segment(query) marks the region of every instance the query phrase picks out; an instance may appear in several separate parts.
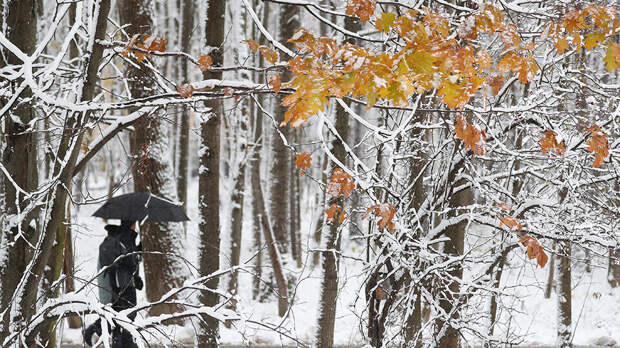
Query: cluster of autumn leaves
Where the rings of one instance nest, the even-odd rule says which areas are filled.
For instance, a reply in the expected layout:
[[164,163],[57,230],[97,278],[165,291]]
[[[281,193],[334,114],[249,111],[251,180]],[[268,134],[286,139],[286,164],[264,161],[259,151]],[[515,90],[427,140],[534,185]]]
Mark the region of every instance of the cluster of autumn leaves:
[[[355,97],[365,99],[367,109],[372,108],[381,98],[395,106],[407,106],[412,95],[434,90],[448,108],[461,109],[480,91],[498,93],[504,83],[507,74],[515,74],[524,85],[534,79],[539,68],[533,56],[534,50],[551,42],[557,54],[561,55],[572,49],[579,51],[583,48],[590,50],[600,45],[606,47],[604,60],[609,71],[620,67],[620,45],[609,39],[619,26],[615,8],[593,5],[567,12],[564,16],[545,25],[539,40],[524,41],[515,25],[505,20],[504,12],[492,5],[484,4],[476,11],[466,16],[456,28],[452,28],[448,19],[441,14],[427,9],[406,11],[400,15],[384,11],[375,17],[376,0],[348,0],[346,13],[366,22],[374,20],[375,28],[390,38],[400,39],[403,43],[390,52],[380,51],[348,43],[342,44],[331,38],[314,35],[301,27],[288,42],[294,44],[299,54],[286,63],[293,76],[293,80],[283,83],[279,75],[270,75],[268,84],[277,94],[285,87],[293,91],[283,98],[282,105],[288,107],[283,124],[297,128],[311,116],[325,110],[331,98]],[[484,155],[486,135],[484,130],[468,122],[462,114],[456,114],[454,135],[463,141],[465,150],[470,150],[477,155]],[[151,57],[152,52],[165,52],[166,39],[136,34],[127,44],[122,52],[123,56],[133,55],[138,62]],[[593,167],[600,167],[609,153],[609,144],[606,134],[595,124],[587,129],[589,139],[587,149],[595,155]],[[337,167],[327,184],[326,191],[332,198],[349,197],[355,185],[349,174]],[[396,207],[387,203],[371,206],[364,216],[372,213],[378,217],[378,228],[393,231]],[[540,140],[541,152],[563,156],[567,148],[555,130],[547,129]],[[502,45],[502,55],[495,64],[490,54],[475,42],[481,35],[498,36]],[[524,235],[518,240],[527,247],[528,258],[536,258],[541,268],[547,263],[547,257],[538,241],[529,235]],[[247,39],[248,48],[253,52],[261,54],[268,63],[275,64],[279,61],[278,51]],[[332,202],[325,212],[329,221],[342,223],[349,216],[342,206]],[[311,164],[311,156],[304,152],[296,155],[296,163],[302,176]],[[514,218],[508,216],[500,218],[501,223],[518,233],[523,226]],[[209,55],[202,55],[195,62],[203,72],[212,68],[212,60]],[[194,90],[193,85],[184,83],[178,86],[179,95],[184,98],[192,97]]]

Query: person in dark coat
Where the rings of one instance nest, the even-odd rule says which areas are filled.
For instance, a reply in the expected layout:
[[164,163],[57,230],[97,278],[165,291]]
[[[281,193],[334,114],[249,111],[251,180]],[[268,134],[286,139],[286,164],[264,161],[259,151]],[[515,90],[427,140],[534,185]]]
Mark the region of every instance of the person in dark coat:
[[[98,269],[106,268],[98,277],[100,303],[111,304],[114,310],[119,311],[136,306],[136,290],[143,289],[143,283],[138,273],[140,259],[138,255],[133,253],[142,251],[141,245],[136,245],[135,240],[138,234],[132,229],[133,222],[123,220],[120,226],[114,225],[105,225],[108,235],[99,246]],[[112,348],[130,348],[137,347],[130,333],[117,326],[112,333],[113,339]],[[85,330],[85,341],[90,347],[93,334],[101,335],[101,320],[99,319]],[[132,321],[135,317],[135,313],[129,316]]]

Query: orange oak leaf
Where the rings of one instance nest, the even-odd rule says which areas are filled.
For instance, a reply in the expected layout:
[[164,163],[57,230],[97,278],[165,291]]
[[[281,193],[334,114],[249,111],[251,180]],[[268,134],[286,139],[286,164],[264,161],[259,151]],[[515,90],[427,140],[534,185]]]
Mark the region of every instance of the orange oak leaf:
[[154,37],[150,36],[146,33],[143,38],[143,42],[144,48],[148,51],[154,51],[165,52],[166,50],[167,39],[159,37]]
[[526,248],[528,257],[530,259],[536,259],[538,264],[543,269],[548,260],[548,257],[544,251],[543,247],[539,244],[538,240],[533,237],[529,235],[523,235],[518,241],[523,244]]
[[192,96],[194,91],[194,87],[190,84],[182,84],[177,87],[177,90],[182,98],[188,98]]
[[248,45],[248,46],[252,52],[257,52],[259,48],[259,44],[256,41],[252,40],[247,40],[245,41]]
[[348,216],[348,214],[345,210],[344,211],[340,205],[333,203],[332,203],[329,208],[325,210],[325,212],[327,216],[327,221],[331,223],[333,223],[336,218],[338,218],[338,221],[341,225]]
[[335,219],[338,213],[342,208],[342,207],[334,203],[332,204],[331,204],[329,208],[325,210],[325,212],[327,216],[327,220],[331,222],[332,221]]
[[167,39],[159,37],[154,37],[147,34],[140,36],[140,34],[136,34],[130,39],[124,48],[122,52],[121,51],[122,56],[127,57],[130,53],[135,57],[138,62],[142,62],[143,60],[152,56],[152,52],[157,51],[162,52],[166,52],[166,47]]
[[455,123],[455,128],[454,132],[456,135],[456,137],[464,141],[464,148],[469,149],[476,154],[482,155],[486,152],[484,146],[486,139],[486,135],[484,130],[480,130],[477,126],[472,125],[467,122],[462,114],[458,114],[457,119]]
[[310,154],[306,152],[295,154],[296,158],[295,162],[297,167],[300,171],[300,175],[304,175],[305,174],[305,170],[311,166],[311,156]]
[[500,217],[500,219],[501,223],[505,225],[513,232],[520,232],[522,229],[522,224],[515,218],[511,216],[503,216],[505,217]]
[[326,186],[326,190],[328,194],[335,198],[339,197],[341,195],[347,198],[351,193],[355,186],[351,177],[348,173],[344,172],[341,168],[336,168],[332,174],[329,182]]
[[273,64],[274,64],[278,61],[279,57],[278,52],[268,47],[264,46],[260,46],[259,49],[260,52],[267,61]]
[[346,13],[347,15],[356,16],[362,20],[363,22],[367,22],[373,14],[375,10],[376,6],[376,0],[347,0]]
[[606,133],[602,132],[599,126],[595,124],[586,130],[591,133],[591,139],[586,143],[588,146],[588,151],[592,152],[595,156],[595,159],[593,163],[593,167],[600,167],[604,160],[609,154],[609,150],[610,146]]
[[278,94],[281,88],[281,79],[279,75],[272,75],[269,80],[269,84],[273,89]]
[[368,214],[372,212],[379,217],[377,224],[378,228],[382,230],[386,228],[392,233],[394,229],[394,222],[392,221],[396,212],[396,206],[386,203],[381,203],[370,207],[363,215],[362,218],[365,218]]
[[489,80],[487,80],[488,85],[490,86],[493,93],[493,94],[497,95],[499,92],[504,83],[504,80],[502,76],[498,74],[494,74],[496,75],[491,76]]
[[545,153],[551,152],[560,155],[564,155],[565,151],[565,146],[563,141],[559,143],[556,138],[557,134],[554,130],[547,130],[544,132],[545,136],[540,139],[540,144],[542,152]]
[[212,58],[208,55],[203,55],[199,58],[198,62],[200,70],[204,72],[211,68],[211,67],[213,63]]

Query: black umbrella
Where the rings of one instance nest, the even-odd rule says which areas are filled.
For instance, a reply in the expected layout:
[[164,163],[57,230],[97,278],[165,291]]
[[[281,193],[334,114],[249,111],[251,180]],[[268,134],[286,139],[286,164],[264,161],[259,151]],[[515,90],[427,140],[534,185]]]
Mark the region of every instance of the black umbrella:
[[109,200],[92,215],[94,216],[106,219],[115,219],[137,221],[177,222],[190,220],[180,206],[165,198],[156,196],[145,192],[136,192],[114,197]]

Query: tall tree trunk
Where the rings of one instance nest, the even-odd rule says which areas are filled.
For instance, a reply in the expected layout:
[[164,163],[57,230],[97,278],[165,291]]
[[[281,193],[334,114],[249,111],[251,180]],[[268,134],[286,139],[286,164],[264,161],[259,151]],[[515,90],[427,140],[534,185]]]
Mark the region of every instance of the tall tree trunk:
[[[189,152],[190,118],[190,106],[182,106],[182,111],[180,116],[181,120],[179,139],[178,180],[177,184],[179,200],[187,206],[187,194],[188,174]],[[181,51],[191,55],[191,41],[194,24],[194,0],[181,0],[181,16],[182,20],[180,34],[181,32]],[[180,76],[179,83],[182,79],[185,83],[189,79],[188,70],[188,59],[180,59]]]
[[[233,206],[231,216],[232,220],[231,225],[231,266],[238,266],[240,262],[240,256],[242,241],[243,214],[245,181],[245,161],[238,166],[238,174],[236,177],[236,182],[231,201]],[[237,272],[232,272],[230,276],[228,291],[233,294],[237,294],[238,280],[238,276]],[[236,309],[236,301],[232,301],[232,308]],[[245,145],[238,151],[242,153],[245,151]]]
[[[316,343],[316,347],[327,348],[333,347],[334,339],[334,331],[338,293],[338,273],[339,261],[336,254],[340,251],[341,231],[341,226],[338,217],[331,222],[328,230],[325,247],[326,251],[322,253],[322,271],[323,269],[319,315],[317,324]],[[338,104],[336,107],[336,117],[335,126],[340,138],[334,137],[332,144],[332,151],[336,159],[342,163],[346,163],[347,157],[344,144],[348,142],[349,136],[348,113]],[[361,25],[358,19],[347,17],[345,20],[345,28],[350,31],[358,31]],[[330,197],[327,207],[336,204],[344,209],[344,200],[341,195],[336,198]]]
[[[253,144],[251,149],[252,157],[251,164],[252,162],[250,182],[252,189],[252,207],[253,221],[254,251],[258,253],[256,257],[255,266],[255,272],[253,280],[253,298],[261,300],[263,296],[263,255],[262,251],[263,247],[262,236],[261,214],[265,214],[260,207],[264,207],[264,202],[263,191],[261,185],[261,162],[260,160],[263,149],[266,142],[263,135],[263,120],[257,105],[251,108],[253,128]],[[271,13],[271,6],[269,2],[262,2],[262,22],[267,24]],[[265,60],[261,54],[254,58],[257,66],[263,66]],[[255,77],[257,81],[265,82],[264,74],[255,73]],[[265,95],[258,95],[258,103],[264,105]],[[255,25],[252,24],[252,37],[256,37],[258,33]],[[259,42],[264,45],[266,40],[264,35],[260,35]],[[256,9],[260,0],[254,0],[253,3]],[[246,22],[251,23],[251,21]]]
[[261,225],[260,216],[260,205],[263,205],[263,195],[260,184],[260,153],[262,148],[260,145],[262,141],[262,120],[259,116],[255,106],[251,109],[252,121],[254,125],[253,145],[250,150],[252,154],[250,173],[250,180],[252,191],[252,212],[253,220],[252,225],[254,240],[254,252],[257,252],[255,264],[255,271],[253,279],[253,299],[259,298],[260,294],[263,262],[261,249],[262,249]]
[[[321,245],[321,241],[326,217],[324,211],[326,207],[326,198],[325,193],[322,189],[318,194],[318,198],[317,200],[319,213],[316,222],[314,230],[314,247],[320,249]],[[328,156],[324,155],[320,158],[322,159],[321,172],[321,183],[327,183],[328,174],[327,169],[329,162]],[[320,262],[320,252],[313,252],[313,266],[318,266]]]
[[[206,115],[202,115],[201,128],[202,149],[200,159],[201,169],[199,175],[199,209],[201,217],[199,226],[200,240],[199,265],[201,275],[208,275],[219,269],[220,246],[220,221],[219,217],[220,199],[219,195],[220,187],[220,121],[223,114],[222,102],[218,100],[212,100],[205,103],[211,110]],[[205,35],[205,46],[217,48],[211,53],[214,67],[223,65],[224,52],[222,47],[225,33],[225,20],[226,0],[209,0],[206,16]],[[204,316],[202,326],[197,335],[198,348],[218,348],[219,328],[219,321],[211,316]],[[210,291],[202,291],[200,295],[200,301],[204,306],[213,307],[218,303],[218,295]],[[221,79],[223,73],[208,71],[203,74],[204,79]],[[205,283],[207,287],[214,290],[218,288],[219,280],[216,276]]]
[[557,282],[558,315],[557,322],[557,347],[562,348],[572,348],[572,335],[571,322],[572,316],[571,312],[572,302],[571,265],[571,245],[570,241],[560,242],[560,248],[563,254],[559,258],[558,268],[556,273],[558,277]]
[[282,262],[275,238],[265,206],[261,183],[259,177],[253,177],[252,185],[258,188],[258,195],[254,198],[257,202],[257,210],[253,213],[257,215],[261,225],[264,236],[265,242],[267,246],[272,267],[278,290],[278,313],[280,317],[283,317],[286,313],[288,309],[288,290],[286,280],[283,271]]
[[[614,288],[620,286],[620,243],[617,243],[615,247],[609,248],[608,267],[608,281],[613,289]],[[614,186],[614,191],[616,194],[615,206],[620,208],[620,182],[617,180]]]
[[556,253],[556,247],[557,243],[555,242],[554,242],[552,247],[552,251],[549,256],[549,265],[548,278],[545,290],[544,297],[546,299],[550,298],[553,287],[554,281],[554,274],[556,266],[555,267]]
[[[63,272],[66,276],[65,283],[65,293],[69,293],[75,291],[74,277],[75,278],[73,245],[72,232],[72,227],[70,223],[72,214],[71,213],[71,207],[70,203],[67,207],[67,220],[64,244],[64,256],[62,264]],[[67,320],[69,328],[76,329],[82,327],[82,321],[80,316],[69,316]]]
[[[290,191],[288,204],[290,213],[289,231],[291,246],[291,255],[296,262],[298,268],[302,267],[301,262],[302,261],[300,238],[300,227],[299,222],[300,218],[299,211],[299,201],[300,197],[299,192],[299,182],[295,162],[290,160],[290,172],[289,189]],[[292,137],[297,140],[299,137],[297,132]]]
[[[426,162],[426,153],[421,149],[412,147],[411,152],[417,152],[415,159],[412,159],[410,163],[410,172],[409,185],[413,185],[410,198],[411,205],[410,208],[417,212],[416,216],[421,216],[420,209],[425,199],[423,178],[424,180],[424,166]],[[421,291],[418,284],[410,284],[411,277],[408,277],[407,287],[413,286],[418,288],[413,292],[415,299],[412,304],[413,308],[406,319],[405,338],[405,345],[408,347],[415,347],[417,348],[422,346],[421,332],[422,324]],[[424,130],[422,128],[418,128],[412,132],[412,138],[421,137]],[[418,112],[417,123],[424,123],[427,116],[426,113]],[[426,233],[420,229],[414,237],[419,238]],[[418,221],[417,225],[421,226],[425,225],[423,221]]]
[[[33,215],[18,217],[27,205],[23,196],[6,176],[2,175],[4,194],[2,237],[0,247],[2,258],[0,262],[0,311],[4,311],[0,323],[0,343],[8,333],[7,326],[10,321],[11,310],[5,310],[12,305],[17,288],[29,261],[30,248],[28,244],[35,236],[35,229],[31,227],[31,221],[37,217]],[[2,163],[16,184],[27,192],[33,192],[38,184],[38,174],[37,157],[38,153],[36,131],[32,127],[30,121],[36,117],[36,111],[33,103],[23,101],[32,95],[31,89],[27,88],[21,93],[19,105],[12,108],[10,117],[2,117],[4,122],[4,133],[1,140],[6,146],[2,155]],[[5,36],[26,54],[33,54],[36,44],[37,18],[35,0],[5,2],[2,8],[0,23],[6,28]],[[7,50],[2,50],[0,57],[0,68],[10,65],[22,64],[21,60]],[[0,97],[0,108],[9,101]],[[17,87],[23,80],[18,78],[12,84]]]
[[[277,243],[282,253],[289,253],[289,238],[290,212],[288,208],[289,202],[290,188],[289,181],[291,177],[290,167],[291,153],[277,133],[273,134],[272,141],[273,163],[270,170],[271,174],[271,184],[269,205],[270,219]],[[280,41],[285,41],[300,27],[299,16],[299,6],[291,5],[283,5],[279,7],[279,37]],[[283,121],[286,108],[280,104],[281,98],[280,96],[275,109],[275,116],[278,122]],[[278,129],[286,139],[290,139],[290,126],[286,125]],[[287,81],[291,79],[291,75],[288,70],[282,74],[282,80]],[[292,45],[288,42],[287,47],[292,49]]]
[[[460,289],[460,281],[463,275],[463,265],[459,263],[454,265],[452,269],[447,272],[450,278],[446,279],[444,284],[438,289],[439,305],[446,316],[438,321],[436,326],[435,337],[438,346],[448,348],[458,348],[460,343],[460,334],[457,327],[453,326],[452,321],[457,321],[460,317],[460,310],[456,307],[460,307],[460,301],[459,297]],[[450,240],[444,243],[444,253],[449,256],[458,256],[463,255],[464,249],[464,242],[465,232],[468,222],[463,221],[455,225],[449,226],[446,230],[445,234]],[[473,196],[471,189],[466,189],[452,194],[449,202],[453,212],[447,217],[449,218],[463,213],[459,208],[472,204]],[[449,177],[447,183],[452,188],[457,187],[464,182],[453,180],[457,170],[453,168],[452,173]]]
[[[135,192],[147,192],[172,199],[177,198],[168,154],[166,130],[159,114],[153,114],[142,118],[135,123],[135,130],[130,136],[130,146],[132,155],[136,162],[131,165]],[[182,285],[184,278],[183,265],[177,257],[162,253],[177,253],[182,250],[182,237],[177,225],[172,225],[167,223],[145,222],[141,228],[141,240],[144,252],[144,265],[146,297],[151,303],[158,300],[171,289]],[[152,4],[151,0],[122,0],[118,4],[121,25],[123,25],[129,37],[153,33]],[[138,67],[129,64],[126,73],[130,91],[133,97],[140,98],[152,95],[156,87],[153,79],[146,67],[141,62]],[[161,304],[150,308],[149,313],[153,316],[177,312],[181,309],[175,304]],[[128,111],[134,112],[135,108]]]
[[[36,308],[35,304],[40,282],[52,250],[53,243],[58,227],[64,220],[66,198],[67,192],[61,187],[68,187],[71,181],[79,152],[81,146],[71,146],[75,144],[81,144],[85,130],[82,125],[88,118],[89,112],[77,112],[71,114],[67,113],[63,130],[55,156],[58,159],[66,159],[62,163],[54,162],[52,175],[58,178],[57,184],[50,191],[47,197],[52,203],[51,209],[46,217],[47,224],[39,237],[38,248],[33,251],[30,271],[26,274],[22,273],[25,281],[20,282],[20,288],[10,292],[17,299],[11,303],[12,308],[6,311],[17,315],[11,320],[14,325],[20,326],[32,316]],[[107,19],[110,8],[110,0],[102,0],[97,2],[93,20],[95,24],[94,40],[90,42],[82,68],[85,72],[80,79],[80,86],[77,95],[79,101],[86,101],[92,99],[97,78],[97,74],[103,53],[103,47],[96,42],[105,38]],[[10,10],[25,11],[26,16],[21,16],[16,20],[22,23],[29,23],[28,19],[34,20],[33,12],[29,10],[35,7],[26,6],[32,1],[22,1],[19,6],[9,6]],[[33,346],[37,332],[26,337],[26,346]],[[15,268],[11,268],[11,273],[21,274]],[[2,294],[3,299],[7,290],[3,287]],[[7,266],[4,263],[0,263],[0,267]],[[0,268],[0,275],[4,272]],[[6,335],[3,330],[1,335]]]

